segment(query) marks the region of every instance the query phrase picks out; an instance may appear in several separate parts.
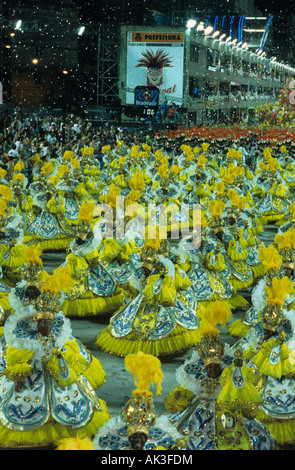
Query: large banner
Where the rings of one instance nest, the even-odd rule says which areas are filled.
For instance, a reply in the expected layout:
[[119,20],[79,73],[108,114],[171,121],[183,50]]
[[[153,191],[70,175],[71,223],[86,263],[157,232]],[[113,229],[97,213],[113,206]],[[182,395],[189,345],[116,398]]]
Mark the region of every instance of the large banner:
[[158,87],[160,96],[159,99],[160,104],[165,100],[174,102],[178,105],[182,105],[183,95],[183,79],[184,57],[184,33],[171,33],[127,32],[127,56],[126,89],[126,104],[134,104],[134,98],[135,88],[139,86],[149,86]]

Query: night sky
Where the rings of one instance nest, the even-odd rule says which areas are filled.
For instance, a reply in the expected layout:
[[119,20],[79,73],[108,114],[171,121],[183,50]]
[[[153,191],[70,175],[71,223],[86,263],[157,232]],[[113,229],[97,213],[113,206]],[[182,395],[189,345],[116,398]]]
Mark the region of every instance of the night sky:
[[[159,11],[165,11],[168,15],[171,10],[179,9],[184,2],[181,0],[170,0],[170,3],[163,0],[160,4],[152,0],[143,0],[139,3],[134,0],[74,0],[79,8],[81,22],[96,24],[99,23],[105,23],[112,24],[130,22],[135,23],[138,19],[138,24],[142,24],[143,13],[153,8],[158,4]],[[295,11],[295,0],[255,0],[254,4],[264,15],[273,15],[273,42],[274,44],[273,53],[278,56],[283,60],[295,62],[294,45]]]

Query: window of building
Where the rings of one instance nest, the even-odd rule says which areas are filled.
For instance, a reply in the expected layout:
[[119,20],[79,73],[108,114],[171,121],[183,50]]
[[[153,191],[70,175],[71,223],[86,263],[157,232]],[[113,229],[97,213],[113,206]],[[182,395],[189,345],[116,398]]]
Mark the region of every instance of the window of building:
[[200,58],[201,46],[197,44],[191,43],[190,48],[190,60],[193,62],[200,62]]

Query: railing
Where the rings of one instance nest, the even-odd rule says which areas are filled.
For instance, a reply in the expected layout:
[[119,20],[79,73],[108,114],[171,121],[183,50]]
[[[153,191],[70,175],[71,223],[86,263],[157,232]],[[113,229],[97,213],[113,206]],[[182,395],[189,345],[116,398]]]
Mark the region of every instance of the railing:
[[95,120],[99,120],[106,121],[110,120],[111,116],[110,110],[108,110],[105,108],[99,108],[95,109],[87,109],[85,116],[86,119]]
[[203,109],[211,109],[224,107],[229,108],[233,108],[237,107],[242,108],[256,107],[264,104],[277,102],[277,98],[270,96],[253,97],[249,98],[241,97],[232,98],[219,96],[211,99],[202,100],[190,99],[188,104],[190,108]]

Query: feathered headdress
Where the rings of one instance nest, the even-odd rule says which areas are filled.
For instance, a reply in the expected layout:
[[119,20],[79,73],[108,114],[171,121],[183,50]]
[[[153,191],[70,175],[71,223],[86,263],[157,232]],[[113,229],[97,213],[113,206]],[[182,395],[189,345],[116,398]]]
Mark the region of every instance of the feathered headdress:
[[281,307],[284,305],[286,297],[290,292],[292,285],[292,281],[286,276],[280,279],[273,278],[271,286],[265,286],[266,302],[273,306]]
[[125,367],[132,375],[133,380],[135,385],[138,390],[148,390],[153,384],[157,384],[157,390],[156,394],[160,396],[162,388],[161,384],[164,377],[163,373],[161,369],[161,364],[160,360],[156,357],[139,351],[138,353],[134,354],[128,354],[125,358]]
[[130,179],[129,184],[130,187],[135,190],[143,190],[145,186],[145,182],[144,177],[141,171],[137,171]]
[[74,152],[69,150],[65,150],[64,155],[63,153],[63,158],[66,162],[67,161],[69,160],[69,161],[74,158]]
[[85,221],[89,223],[92,221],[93,217],[93,213],[95,205],[94,203],[90,202],[83,201],[79,211],[78,218],[79,221]]
[[41,169],[41,173],[44,175],[48,175],[54,171],[54,167],[53,163],[49,161],[50,162],[47,162],[43,165]]
[[42,260],[40,256],[42,252],[42,248],[38,247],[39,246],[33,247],[29,245],[24,245],[23,248],[22,253],[25,264],[28,265],[35,264],[40,265],[42,264]]
[[232,314],[231,310],[225,306],[223,302],[219,301],[213,301],[204,311],[202,318],[200,327],[202,336],[207,335],[218,335],[221,331],[216,327],[219,323],[223,329],[230,318]]
[[266,269],[266,271],[274,270],[278,270],[282,267],[283,260],[278,251],[273,244],[272,244],[267,247],[260,248],[259,253],[259,258],[262,262]]
[[20,161],[19,162],[18,161],[14,167],[14,172],[21,172],[24,168],[24,162]]
[[142,52],[142,58],[138,59],[136,67],[145,67],[155,69],[160,69],[166,67],[172,67],[171,59],[170,59],[168,55],[163,48],[159,48],[155,53],[153,51],[149,50]]
[[0,185],[0,196],[7,201],[11,201],[12,200],[14,196],[13,192],[8,186],[4,185]]
[[219,200],[212,200],[210,204],[210,210],[212,217],[221,217],[222,214],[225,207],[225,203],[223,201]]
[[70,438],[65,438],[58,441],[57,444],[56,450],[62,451],[75,450],[81,451],[85,450],[88,451],[95,450],[94,447],[93,443],[90,438],[76,437],[72,437]]
[[152,393],[148,390],[151,385],[156,384],[157,386],[157,394],[160,395],[162,389],[161,384],[164,377],[161,368],[161,364],[158,358],[140,351],[136,354],[128,354],[125,358],[125,366],[128,371],[131,372],[134,383],[137,388],[133,390],[131,398],[126,404],[122,413],[122,418],[127,424],[127,432],[128,438],[135,433],[144,433],[148,439],[149,437],[149,428],[154,422],[156,418],[156,411],[154,406]]
[[222,328],[224,327],[231,316],[231,310],[219,301],[215,301],[204,311],[202,318],[200,327],[201,329],[201,339],[198,345],[198,347],[203,359],[206,368],[209,364],[220,364],[224,350],[224,345],[220,338],[220,331],[217,325],[220,324]]

